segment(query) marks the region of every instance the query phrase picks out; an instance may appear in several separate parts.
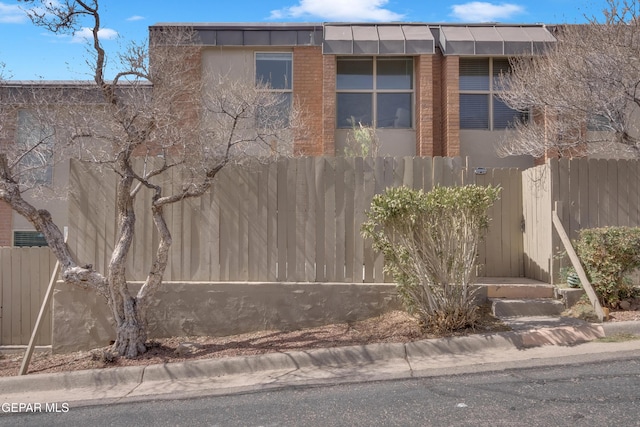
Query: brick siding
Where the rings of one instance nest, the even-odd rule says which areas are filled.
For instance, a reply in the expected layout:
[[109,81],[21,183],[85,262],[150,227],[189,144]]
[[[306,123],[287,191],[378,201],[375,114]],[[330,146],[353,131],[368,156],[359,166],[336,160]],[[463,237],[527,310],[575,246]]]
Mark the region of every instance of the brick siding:
[[295,106],[300,109],[301,129],[297,132],[294,143],[294,154],[305,156],[320,156],[324,154],[323,143],[323,123],[321,119],[323,112],[323,60],[321,47],[310,46],[308,47],[295,47],[293,51],[293,93]]

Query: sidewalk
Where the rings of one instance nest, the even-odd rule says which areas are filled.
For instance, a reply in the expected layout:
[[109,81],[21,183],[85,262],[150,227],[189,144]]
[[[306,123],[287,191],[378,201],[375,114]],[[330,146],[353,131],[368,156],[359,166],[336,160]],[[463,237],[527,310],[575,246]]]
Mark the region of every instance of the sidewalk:
[[617,351],[623,357],[624,351],[640,351],[640,340],[617,342],[589,342],[595,339],[622,333],[640,334],[640,322],[625,322],[597,325],[571,319],[535,318],[507,319],[514,331],[503,333],[428,340],[404,344],[382,344],[279,353],[257,356],[200,360],[190,362],[139,367],[129,367],[0,378],[0,403],[67,403],[71,407],[133,401],[255,391],[292,386],[303,386],[430,376],[479,371],[507,369],[518,361],[536,359],[539,364],[555,364],[560,358]]

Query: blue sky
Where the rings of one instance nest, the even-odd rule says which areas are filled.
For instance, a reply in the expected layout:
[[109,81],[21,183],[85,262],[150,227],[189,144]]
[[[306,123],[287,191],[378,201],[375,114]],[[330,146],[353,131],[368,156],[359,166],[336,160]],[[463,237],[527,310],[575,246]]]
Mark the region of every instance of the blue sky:
[[[486,0],[478,1],[456,0],[449,1],[435,0],[236,0],[230,1],[176,0],[156,0],[152,2],[136,0],[103,0],[100,6],[103,28],[104,46],[113,56],[131,40],[144,41],[149,25],[161,22],[355,22],[398,21],[438,23],[481,22],[522,23],[544,23],[548,24],[585,22],[585,16],[600,16],[607,0],[510,0],[500,1]],[[86,41],[81,34],[61,36],[53,35],[33,25],[21,9],[25,5],[14,0],[0,0],[0,62],[5,64],[4,77],[16,80],[37,80],[91,79],[85,61]]]

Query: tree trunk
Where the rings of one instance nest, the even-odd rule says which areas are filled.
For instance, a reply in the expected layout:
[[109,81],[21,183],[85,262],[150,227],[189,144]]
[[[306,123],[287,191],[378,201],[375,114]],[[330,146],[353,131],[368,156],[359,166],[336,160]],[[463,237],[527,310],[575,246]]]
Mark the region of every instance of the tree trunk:
[[129,297],[123,300],[123,317],[116,320],[116,339],[112,349],[115,353],[128,358],[134,358],[146,351],[146,343],[147,337],[146,326],[146,313],[138,308],[135,298]]

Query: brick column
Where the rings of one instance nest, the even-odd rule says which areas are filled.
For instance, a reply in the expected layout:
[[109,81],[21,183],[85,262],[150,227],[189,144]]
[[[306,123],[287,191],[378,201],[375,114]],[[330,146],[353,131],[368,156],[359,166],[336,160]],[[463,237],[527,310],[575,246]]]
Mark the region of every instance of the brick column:
[[437,156],[441,155],[441,137],[440,126],[441,108],[439,59],[437,55],[421,55],[416,58],[416,90],[415,94],[416,98],[416,156]]
[[324,154],[323,143],[323,60],[321,46],[293,47],[293,95],[296,107],[300,109],[301,125],[302,129],[296,133],[294,144],[294,154],[304,156],[320,156]]
[[323,130],[323,155],[335,155],[335,140],[336,118],[336,77],[337,67],[335,55],[323,55],[323,63],[322,67],[324,72],[323,79],[323,112],[322,116]]
[[460,118],[459,111],[460,107],[459,102],[459,57],[455,56],[445,56],[442,60],[442,116],[443,148],[442,155],[451,157],[460,155]]
[[12,236],[12,222],[13,212],[9,205],[4,202],[0,201],[0,247],[5,246],[11,246]]

